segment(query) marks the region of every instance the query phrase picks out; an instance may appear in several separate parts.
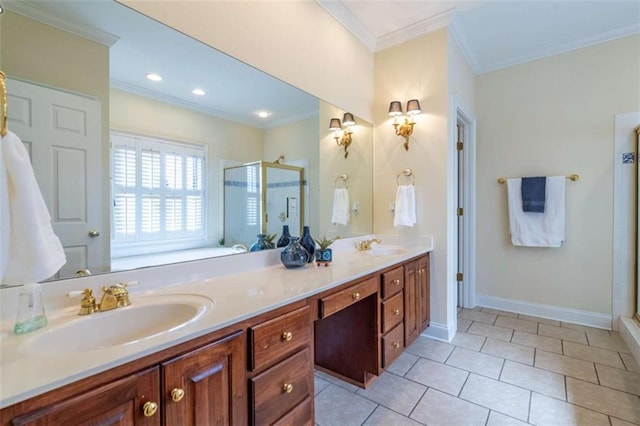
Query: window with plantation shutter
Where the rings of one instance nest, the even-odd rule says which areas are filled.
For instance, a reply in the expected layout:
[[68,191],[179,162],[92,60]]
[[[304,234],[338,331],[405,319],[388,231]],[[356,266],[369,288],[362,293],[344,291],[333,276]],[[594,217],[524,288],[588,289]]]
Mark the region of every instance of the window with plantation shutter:
[[205,187],[204,182],[206,150],[203,146],[185,144],[177,142],[113,131],[111,135],[111,166],[113,203],[112,226],[112,243],[116,246],[122,244],[150,242],[166,243],[172,241],[187,239],[202,239],[206,237],[204,220],[205,198]]

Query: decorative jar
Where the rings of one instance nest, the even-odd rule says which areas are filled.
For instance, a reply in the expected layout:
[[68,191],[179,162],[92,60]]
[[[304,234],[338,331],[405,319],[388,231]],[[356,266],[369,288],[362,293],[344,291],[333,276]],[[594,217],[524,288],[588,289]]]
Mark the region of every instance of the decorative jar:
[[297,237],[290,237],[290,241],[288,245],[281,251],[281,261],[286,268],[297,268],[305,266],[308,261],[310,256],[306,250],[299,242]]

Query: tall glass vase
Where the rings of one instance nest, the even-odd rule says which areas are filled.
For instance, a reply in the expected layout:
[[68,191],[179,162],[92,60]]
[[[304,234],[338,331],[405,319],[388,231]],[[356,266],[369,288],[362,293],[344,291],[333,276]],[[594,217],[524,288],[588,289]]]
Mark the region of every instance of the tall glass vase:
[[309,226],[303,226],[303,234],[300,241],[301,245],[306,249],[309,254],[308,262],[312,262],[315,257],[314,255],[316,248],[316,244],[315,240],[311,237],[310,233]]

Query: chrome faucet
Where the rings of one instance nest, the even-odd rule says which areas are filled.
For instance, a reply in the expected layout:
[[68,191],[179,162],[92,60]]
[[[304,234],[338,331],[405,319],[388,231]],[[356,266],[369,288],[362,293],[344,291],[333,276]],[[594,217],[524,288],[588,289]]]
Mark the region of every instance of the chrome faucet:
[[357,249],[360,251],[366,251],[371,249],[371,245],[374,243],[380,244],[383,242],[379,239],[375,238],[375,239],[359,241],[356,245]]

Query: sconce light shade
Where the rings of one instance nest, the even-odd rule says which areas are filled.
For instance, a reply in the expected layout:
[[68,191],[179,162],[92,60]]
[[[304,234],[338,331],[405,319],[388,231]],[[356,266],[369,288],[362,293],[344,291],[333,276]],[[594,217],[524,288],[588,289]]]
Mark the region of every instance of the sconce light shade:
[[410,115],[416,115],[421,113],[421,108],[419,102],[420,101],[416,99],[412,99],[407,102],[407,114]]
[[342,120],[343,125],[348,126],[350,126],[355,125],[355,121],[354,117],[352,113],[351,113],[348,112],[343,115],[343,122]]
[[392,101],[390,104],[388,114],[395,117],[403,114],[401,103],[400,101]]
[[330,124],[329,129],[332,130],[341,130],[341,126],[340,119],[336,118],[332,118],[330,121]]

